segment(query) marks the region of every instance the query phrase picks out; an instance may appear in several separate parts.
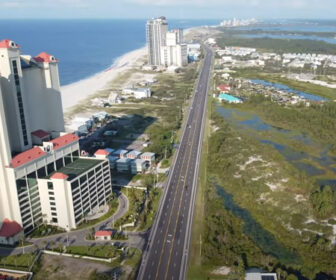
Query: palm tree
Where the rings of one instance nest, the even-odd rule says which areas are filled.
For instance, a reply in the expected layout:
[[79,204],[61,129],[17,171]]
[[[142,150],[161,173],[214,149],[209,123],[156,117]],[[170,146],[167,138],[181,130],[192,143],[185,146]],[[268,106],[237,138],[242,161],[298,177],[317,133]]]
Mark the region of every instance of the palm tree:
[[44,240],[42,242],[44,249],[45,250],[46,250],[47,242],[48,241]]
[[25,249],[24,244],[25,240],[25,236],[23,235],[20,239],[22,247],[23,252],[21,253],[25,254]]

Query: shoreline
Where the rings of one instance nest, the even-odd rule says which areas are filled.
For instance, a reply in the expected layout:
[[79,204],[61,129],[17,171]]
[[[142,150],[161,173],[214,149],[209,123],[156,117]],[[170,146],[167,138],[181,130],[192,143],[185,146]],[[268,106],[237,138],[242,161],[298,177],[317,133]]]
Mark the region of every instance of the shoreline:
[[132,68],[137,61],[146,54],[146,45],[144,47],[131,51],[117,58],[113,64],[108,68],[102,71],[96,73],[89,77],[67,85],[61,86],[60,90],[61,92],[62,104],[63,110],[65,113],[85,99],[94,94],[98,91],[105,89],[107,84],[117,77],[121,73],[127,70]]
[[[120,74],[128,70],[133,68],[135,64],[139,61],[139,59],[147,55],[147,47],[146,45],[142,47],[126,53],[121,56],[116,58],[114,62],[111,66],[104,70],[96,73],[86,78],[80,80],[60,87],[62,101],[62,105],[64,113],[68,112],[74,107],[84,100],[97,93],[97,92],[105,89],[108,83],[113,81]],[[202,29],[202,26],[201,26],[184,29],[184,36],[191,35],[194,31]]]

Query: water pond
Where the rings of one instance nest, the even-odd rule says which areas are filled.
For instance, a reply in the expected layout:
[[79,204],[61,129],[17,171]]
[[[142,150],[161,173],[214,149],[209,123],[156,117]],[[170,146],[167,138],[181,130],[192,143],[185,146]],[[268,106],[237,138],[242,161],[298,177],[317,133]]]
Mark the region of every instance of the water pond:
[[252,79],[251,82],[268,87],[272,87],[274,88],[288,93],[295,94],[308,100],[320,102],[321,101],[325,101],[326,99],[317,95],[309,94],[305,92],[296,90],[288,86],[282,84],[276,83],[274,83],[258,79]]
[[[286,161],[290,163],[299,170],[304,172],[309,176],[313,177],[326,175],[326,172],[336,174],[336,159],[328,154],[331,147],[322,147],[307,136],[307,135],[275,127],[262,121],[257,115],[252,114],[235,109],[218,106],[217,111],[220,115],[231,122],[237,129],[247,131],[247,130],[258,139],[260,143],[271,146],[282,154]],[[320,151],[318,155],[314,155],[294,149],[283,142],[285,141],[278,142],[279,137],[264,137],[263,132],[270,132],[266,135],[275,135],[280,134],[281,138],[289,141],[295,141],[298,145],[302,145],[308,147],[308,150],[312,149]],[[320,178],[316,178],[318,183],[322,184],[331,183],[330,185],[336,187],[336,179],[321,180]]]

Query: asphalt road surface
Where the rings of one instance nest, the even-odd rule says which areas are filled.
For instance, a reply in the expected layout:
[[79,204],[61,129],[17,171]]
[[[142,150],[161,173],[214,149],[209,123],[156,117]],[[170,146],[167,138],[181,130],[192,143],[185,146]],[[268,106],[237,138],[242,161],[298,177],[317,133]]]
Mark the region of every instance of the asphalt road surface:
[[204,122],[207,104],[207,99],[212,61],[213,53],[209,48],[205,47],[205,57],[193,99],[190,106],[189,115],[183,131],[179,147],[157,215],[149,239],[148,244],[144,252],[142,261],[138,275],[138,280],[167,279],[172,280],[185,279],[187,267],[192,220],[195,199],[197,188],[197,181],[203,135]]

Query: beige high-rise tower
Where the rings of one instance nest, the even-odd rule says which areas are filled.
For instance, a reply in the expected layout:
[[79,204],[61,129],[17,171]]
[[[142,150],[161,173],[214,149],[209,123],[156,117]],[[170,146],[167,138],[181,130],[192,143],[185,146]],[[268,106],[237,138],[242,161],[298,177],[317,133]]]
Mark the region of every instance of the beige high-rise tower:
[[161,65],[161,48],[162,46],[166,46],[166,36],[168,29],[168,25],[167,21],[165,17],[158,17],[160,18],[155,18],[148,21],[147,22],[146,29],[146,33],[148,52],[148,64],[151,65],[157,66]]

